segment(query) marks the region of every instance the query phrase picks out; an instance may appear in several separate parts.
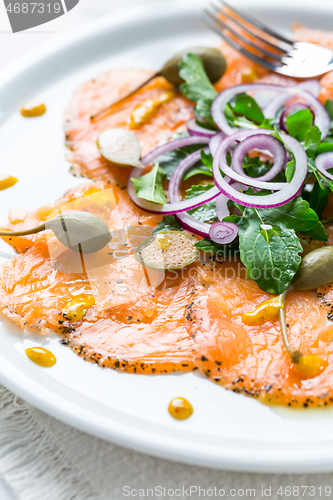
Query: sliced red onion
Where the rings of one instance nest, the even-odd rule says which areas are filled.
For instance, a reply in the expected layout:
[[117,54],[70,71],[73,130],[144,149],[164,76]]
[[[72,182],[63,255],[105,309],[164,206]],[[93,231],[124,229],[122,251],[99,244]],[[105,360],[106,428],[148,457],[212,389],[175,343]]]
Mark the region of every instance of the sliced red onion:
[[222,140],[226,138],[226,134],[223,132],[219,132],[212,137],[209,142],[209,148],[212,155],[214,156],[218,147]]
[[[241,141],[250,137],[262,136],[265,135],[266,143],[261,139],[260,144],[264,149],[268,149],[272,148],[271,143],[276,144],[271,140],[275,138],[270,135],[272,131],[264,129],[260,129],[256,130],[242,130],[224,139],[219,146],[214,156],[213,167],[213,171],[215,182],[219,185],[215,178],[214,169],[214,164],[218,165],[217,169],[221,169],[230,179],[254,188],[276,191],[285,188],[287,183],[271,183],[263,181],[247,176],[241,167],[240,169],[241,173],[235,172],[235,170],[229,167],[226,160],[226,154],[231,145],[237,140]],[[251,141],[251,149],[256,148],[256,140]],[[282,167],[279,163],[279,169],[282,168],[285,162],[285,155]],[[222,176],[220,172],[217,172],[218,178]],[[285,152],[285,149],[281,143],[284,150]],[[240,161],[243,159],[241,156]]]
[[[200,158],[200,151],[196,151],[181,161],[172,174],[169,184],[169,191],[168,189],[169,200],[172,205],[182,203],[179,190],[182,180],[185,174]],[[178,213],[176,217],[179,222],[184,228],[197,234],[205,238],[209,236],[210,225],[197,219],[186,213]],[[221,194],[218,188],[215,186],[204,194],[209,196],[205,202],[209,201],[222,195]],[[198,197],[184,201],[193,201],[198,200],[199,196]],[[208,148],[204,151],[207,152]]]
[[[297,194],[303,185],[307,175],[307,156],[302,145],[297,140],[286,134],[281,133],[281,136],[286,146],[294,156],[296,162],[294,175],[290,183],[260,183],[269,185],[268,190],[279,190],[269,195],[259,196],[248,195],[237,191],[222,175],[220,169],[227,175],[234,172],[226,165],[225,153],[230,143],[236,140],[241,140],[256,134],[256,131],[245,130],[237,133],[223,141],[220,145],[214,157],[213,168],[214,181],[221,191],[224,194],[232,200],[245,206],[257,208],[268,208],[280,206],[293,199]],[[257,134],[270,134],[271,130],[259,130]],[[234,173],[231,178],[235,178],[237,174]]]
[[191,136],[187,136],[176,139],[156,148],[141,159],[141,162],[146,166],[150,164],[157,158],[162,155],[172,151],[176,149],[191,145],[198,144],[204,144],[208,143],[209,138],[205,137]]
[[[164,205],[160,205],[137,197],[135,188],[131,178],[139,178],[142,174],[142,168],[134,168],[131,173],[128,179],[127,186],[128,193],[131,199],[136,206],[151,213],[154,213],[166,215],[175,214],[195,208],[215,198],[219,193],[218,188],[213,188],[205,193],[192,199],[180,201],[176,203],[171,202]],[[153,162],[157,158],[162,155],[175,149],[193,144],[203,144],[208,142],[208,138],[194,136],[177,139],[162,146],[157,148],[142,159],[142,163],[146,166]],[[201,150],[199,150],[184,159],[181,163],[187,161],[191,168],[201,157]]]
[[[287,121],[286,121],[288,116],[296,112],[301,110],[310,109],[310,111],[312,111],[309,107],[309,106],[304,103],[300,102],[297,101],[287,106],[282,113],[280,119],[280,127],[284,132],[289,133],[287,126]],[[314,119],[313,122],[314,124]]]
[[213,241],[219,244],[224,245],[228,244],[235,240],[238,234],[238,227],[236,224],[229,222],[216,222],[210,226],[209,234],[209,238]]
[[298,85],[297,86],[284,88],[284,91],[279,94],[265,109],[265,114],[266,118],[274,118],[281,107],[294,98],[302,98],[308,103],[308,107],[310,107],[315,119],[314,122],[322,132],[322,139],[326,137],[330,129],[331,121],[329,114],[325,108],[312,93],[311,93]]
[[232,161],[231,165],[233,170],[244,177],[244,183],[246,183],[245,179],[250,179],[250,181],[254,180],[244,172],[242,165],[244,157],[248,152],[254,149],[265,149],[270,152],[274,159],[274,163],[271,169],[265,174],[255,179],[258,181],[269,181],[274,179],[277,174],[281,172],[286,162],[286,149],[280,141],[274,137],[267,137],[267,134],[261,134],[259,133],[255,135],[252,134],[237,145],[232,156]]
[[299,87],[311,93],[314,97],[318,98],[321,92],[321,85],[319,80],[306,80],[296,85]]
[[329,131],[331,121],[328,113],[322,104],[308,91],[298,85],[294,87],[285,87],[276,85],[261,83],[256,83],[252,84],[245,84],[232,87],[219,94],[214,100],[212,105],[211,112],[214,121],[222,131],[229,135],[235,133],[240,128],[232,127],[228,124],[224,111],[226,104],[234,97],[238,94],[251,91],[262,90],[280,92],[265,109],[265,118],[275,118],[277,113],[282,106],[289,100],[293,98],[299,97],[307,101],[313,110],[315,117],[315,123],[322,132],[322,138],[326,137]]
[[195,118],[193,118],[187,122],[187,128],[189,132],[195,136],[201,136],[210,138],[215,135],[217,131],[212,130],[199,126]]
[[327,152],[319,155],[317,157],[315,161],[315,165],[318,170],[327,178],[332,181],[333,181],[333,175],[327,172],[327,170],[333,168],[333,152]]
[[227,204],[229,200],[224,194],[220,194],[217,198],[215,203],[216,207],[216,212],[218,220],[221,221],[227,216],[231,214],[230,213]]

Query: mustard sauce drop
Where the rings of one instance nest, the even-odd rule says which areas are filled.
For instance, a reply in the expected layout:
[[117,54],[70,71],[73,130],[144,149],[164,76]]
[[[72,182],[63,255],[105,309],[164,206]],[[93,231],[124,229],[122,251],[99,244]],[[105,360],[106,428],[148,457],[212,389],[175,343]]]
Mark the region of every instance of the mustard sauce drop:
[[269,299],[258,306],[254,311],[247,313],[243,314],[241,318],[244,323],[249,326],[260,325],[266,322],[271,321],[275,321],[278,317],[279,311],[283,306],[281,296],[276,296]]
[[0,175],[0,190],[4,190],[9,188],[16,184],[18,181],[18,179],[14,177],[7,175]]
[[57,362],[56,358],[53,353],[46,349],[41,347],[33,347],[25,349],[25,352],[28,358],[32,361],[40,366],[45,367],[52,367]]
[[250,83],[252,83],[259,79],[259,76],[254,68],[244,68],[241,73],[241,80],[243,84]]
[[324,369],[326,364],[324,360],[318,356],[314,355],[307,356],[301,357],[298,363],[293,364],[292,370],[303,379],[308,379],[313,378],[321,374]]
[[29,118],[43,115],[46,111],[46,107],[43,103],[34,101],[29,101],[23,105],[20,111],[22,116]]
[[134,109],[131,115],[130,122],[130,129],[138,129],[145,124],[150,122],[156,113],[158,109],[162,104],[170,101],[176,96],[176,92],[172,90],[168,90],[161,95],[155,99],[149,99],[145,101]]
[[172,417],[178,420],[183,420],[188,418],[192,415],[193,411],[193,408],[191,404],[185,399],[181,397],[175,397],[170,403],[168,409],[169,412]]
[[82,320],[86,314],[88,310],[95,302],[94,295],[83,295],[76,297],[67,304],[67,305],[62,311],[65,318],[69,321],[77,322]]

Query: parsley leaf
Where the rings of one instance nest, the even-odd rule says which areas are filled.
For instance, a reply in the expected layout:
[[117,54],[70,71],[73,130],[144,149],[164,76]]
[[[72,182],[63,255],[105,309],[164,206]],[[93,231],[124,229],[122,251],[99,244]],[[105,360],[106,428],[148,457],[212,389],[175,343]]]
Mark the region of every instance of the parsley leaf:
[[152,234],[155,234],[162,231],[182,231],[183,229],[177,221],[175,217],[172,215],[167,215],[169,216],[164,216],[162,221],[158,223],[156,227],[154,229]]
[[179,75],[185,82],[180,85],[180,90],[185,97],[192,101],[198,103],[195,110],[197,115],[209,122],[213,123],[211,115],[211,108],[212,100],[216,97],[217,92],[210,81],[207,75],[201,58],[197,55],[189,52],[183,56],[183,60],[179,64],[180,70]]
[[236,98],[229,103],[234,113],[234,114],[244,116],[244,117],[260,126],[265,119],[263,112],[259,106],[253,98],[246,94],[242,93],[237,95]]
[[[216,213],[215,200],[213,200],[202,205],[196,208],[189,210],[188,213],[197,219],[203,222],[211,222],[216,221],[217,217]],[[193,198],[202,194],[206,192],[214,186],[209,184],[207,185],[194,185],[186,191],[186,195],[184,199],[188,199]]]
[[305,139],[307,133],[312,126],[313,120],[313,113],[308,109],[304,109],[306,110],[301,110],[287,116],[286,123],[287,121],[287,127],[290,135],[296,139],[301,142]]
[[314,185],[309,197],[309,205],[317,214],[319,218],[321,218],[322,212],[328,202],[329,190],[328,188],[323,189],[318,185],[320,184],[316,182]]
[[167,199],[163,187],[163,181],[166,176],[165,172],[160,168],[158,163],[154,163],[152,170],[146,174],[138,178],[133,178],[131,179],[134,185],[136,192],[137,197],[156,203],[161,204],[167,204]]
[[[320,147],[321,141],[321,133],[320,129],[316,126],[312,126],[306,133],[305,135],[304,142],[304,147],[308,156],[308,157],[313,158],[317,152],[319,147]],[[332,149],[333,151],[333,146]]]

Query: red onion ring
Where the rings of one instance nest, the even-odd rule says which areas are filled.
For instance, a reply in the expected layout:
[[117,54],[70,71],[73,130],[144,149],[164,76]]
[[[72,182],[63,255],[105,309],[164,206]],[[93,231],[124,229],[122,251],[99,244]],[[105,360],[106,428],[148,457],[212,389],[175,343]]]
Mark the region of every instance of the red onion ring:
[[[200,151],[196,151],[181,161],[172,174],[169,184],[168,194],[170,203],[173,205],[181,203],[179,188],[185,174],[200,158]],[[195,218],[187,213],[178,213],[176,217],[179,222],[184,228],[197,234],[205,238],[209,236],[210,225]],[[209,194],[209,198],[208,201],[221,196],[219,189],[215,186],[205,193],[205,195]],[[186,201],[190,201],[197,200],[198,197]],[[204,151],[208,151],[208,147],[207,149]]]
[[[287,183],[271,183],[259,180],[245,175],[243,169],[240,169],[242,173],[238,173],[228,166],[226,159],[226,154],[231,145],[237,140],[241,141],[251,136],[266,135],[266,149],[268,149],[275,138],[270,136],[272,130],[260,129],[257,130],[242,130],[226,138],[221,142],[215,155],[214,154],[213,169],[213,175],[214,173],[214,163],[217,164],[216,158],[218,158],[218,169],[221,169],[230,179],[254,188],[273,190],[277,191],[286,187]],[[252,140],[251,149],[256,147],[256,142]],[[218,177],[222,177],[221,172],[216,172]],[[264,144],[261,140],[260,145]],[[283,164],[284,166],[285,160]]]
[[[171,202],[164,205],[160,205],[137,197],[135,188],[131,178],[139,178],[142,174],[142,168],[134,168],[131,173],[128,179],[127,186],[128,193],[133,203],[140,208],[149,212],[158,214],[167,215],[175,214],[196,208],[218,196],[219,192],[217,188],[213,188],[205,193],[189,200],[184,200],[174,203]],[[142,159],[141,162],[146,166],[148,165],[161,155],[178,148],[193,144],[203,144],[208,142],[208,139],[204,137],[192,136],[174,140],[164,145],[157,148]],[[184,159],[180,163],[188,161],[191,167],[201,158],[201,150],[199,150]]]
[[176,149],[191,145],[198,144],[204,144],[208,142],[208,139],[205,137],[191,136],[187,136],[176,139],[156,148],[141,159],[141,162],[146,166],[150,164],[157,158],[162,155],[172,151]]
[[216,212],[218,220],[221,221],[227,216],[231,214],[230,213],[227,205],[229,200],[224,194],[219,194],[221,195],[216,198],[215,206],[216,204]]
[[305,80],[305,81],[299,83],[297,86],[307,91],[313,95],[314,95],[314,97],[318,98],[321,92],[321,85],[319,80]]
[[333,152],[327,152],[319,155],[317,157],[315,161],[315,165],[318,170],[327,178],[332,181],[333,181],[333,175],[327,172],[328,169],[333,168]]
[[227,137],[225,133],[223,132],[219,132],[213,136],[209,142],[209,148],[212,155],[213,156],[214,156],[218,147],[222,140],[226,138]]
[[[248,131],[242,131],[222,141],[214,157],[213,166],[213,174],[215,183],[219,188],[222,193],[232,200],[245,206],[257,208],[268,208],[280,206],[293,199],[297,194],[303,185],[307,175],[307,156],[302,146],[297,140],[286,134],[282,133],[280,134],[287,147],[294,156],[296,163],[294,176],[290,183],[267,183],[270,190],[277,190],[279,191],[269,195],[259,196],[255,196],[237,192],[226,180],[222,175],[220,169],[227,175],[233,174],[232,179],[237,175],[226,165],[225,154],[229,144],[237,139],[242,140],[252,135],[256,135],[256,132],[247,130]],[[265,134],[269,135],[272,131],[262,129],[257,132],[257,134]]]
[[199,126],[195,118],[193,118],[187,122],[187,128],[189,132],[195,136],[201,136],[210,138],[211,137],[215,135],[217,131],[212,130]]
[[[282,113],[280,119],[280,127],[284,132],[289,133],[286,120],[289,115],[301,110],[310,109],[311,113],[312,111],[309,107],[309,106],[304,103],[300,102],[294,102],[286,107]],[[313,120],[313,125],[314,123],[314,118]]]
[[209,238],[213,241],[219,244],[224,245],[228,244],[235,240],[238,234],[238,227],[236,224],[229,222],[216,222],[210,226],[209,234]]
[[222,131],[229,135],[234,133],[240,129],[230,126],[227,122],[224,112],[226,104],[236,95],[245,92],[259,90],[274,91],[279,93],[276,97],[265,109],[265,114],[266,118],[275,118],[278,111],[289,99],[299,97],[307,101],[312,108],[315,116],[315,123],[322,132],[322,138],[326,137],[330,128],[331,121],[328,113],[322,104],[311,93],[299,86],[291,87],[285,87],[277,85],[258,83],[252,84],[244,84],[232,87],[219,94],[214,100],[212,105],[211,112],[214,121]]
[[[243,170],[242,163],[245,155],[250,151],[254,149],[267,149],[272,155],[274,159],[274,163],[271,169],[264,175],[254,178],[258,181],[269,181],[274,179],[277,174],[281,172],[286,162],[286,150],[281,142],[274,137],[267,138],[267,135],[258,133],[257,135],[251,135],[238,144],[234,151],[231,164],[234,171],[241,175],[246,179],[254,180],[253,178],[247,175]],[[244,182],[246,184],[245,179]]]
[[274,118],[281,107],[287,103],[290,100],[297,97],[304,99],[308,103],[308,107],[310,107],[315,119],[314,124],[318,126],[322,133],[322,140],[326,137],[330,129],[331,121],[329,114],[323,105],[308,91],[298,85],[295,87],[290,87],[284,88],[284,91],[279,94],[265,109],[265,114],[266,118]]

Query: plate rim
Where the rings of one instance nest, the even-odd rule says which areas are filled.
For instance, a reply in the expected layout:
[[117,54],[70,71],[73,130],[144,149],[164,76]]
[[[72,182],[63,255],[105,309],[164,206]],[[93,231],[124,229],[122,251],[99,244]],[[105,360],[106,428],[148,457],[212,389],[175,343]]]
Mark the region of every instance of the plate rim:
[[[112,421],[112,428],[99,425],[107,418],[102,416],[96,420],[96,413],[76,404],[31,380],[29,388],[21,383],[22,372],[2,357],[0,365],[0,380],[7,388],[32,405],[69,425],[122,446],[159,457],[212,468],[258,472],[273,472],[277,473],[298,472],[327,472],[333,470],[333,450],[318,446],[312,453],[310,458],[299,449],[289,450],[287,458],[282,450],[275,449],[261,450],[260,456],[253,450],[239,449],[235,450],[228,444],[217,449],[210,447],[209,452],[195,442],[191,447],[188,442],[182,444],[178,437],[162,436],[158,433],[158,440],[155,433],[144,431],[138,436],[133,426]],[[149,18],[160,18],[166,13],[170,14],[170,2],[162,1],[157,4],[149,4],[119,12],[80,26],[61,38],[57,37],[49,42],[14,61],[0,72],[0,89],[31,66],[84,39],[95,35],[101,31],[140,22],[140,18],[143,14]],[[185,11],[194,13],[204,4],[203,0],[183,0],[173,4],[173,15]],[[252,6],[275,10],[277,6],[267,5],[265,0],[254,0]],[[316,0],[316,11],[319,5],[333,12],[333,2],[330,6],[323,0]],[[298,0],[294,3],[313,10],[313,5],[310,1]],[[288,0],[280,0],[279,9],[291,4]],[[245,3],[240,0],[237,3]]]

